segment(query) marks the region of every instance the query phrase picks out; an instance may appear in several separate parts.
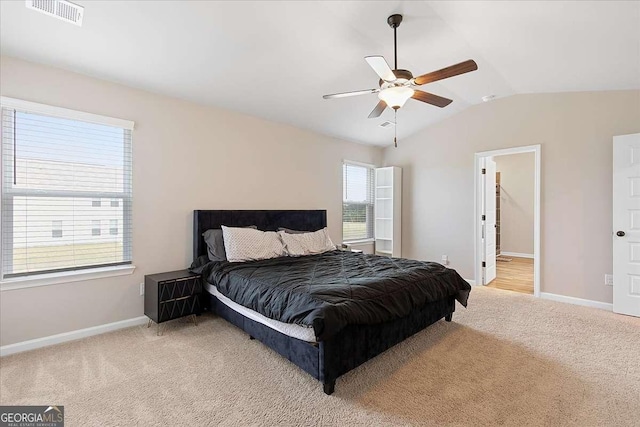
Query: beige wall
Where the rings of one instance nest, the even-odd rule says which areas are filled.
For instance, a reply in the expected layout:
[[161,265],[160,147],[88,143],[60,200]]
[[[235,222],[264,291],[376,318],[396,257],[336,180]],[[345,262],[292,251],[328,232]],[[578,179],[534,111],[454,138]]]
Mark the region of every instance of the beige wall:
[[341,242],[342,176],[342,160],[347,159],[376,164],[381,162],[381,149],[342,141],[285,125],[259,119],[217,108],[211,108],[138,90],[76,74],[1,56],[0,65],[0,92],[5,96],[136,121],[133,141],[133,189],[133,260],[137,268],[134,275],[18,290],[0,292],[0,345],[4,345],[136,317],[143,315],[143,302],[138,285],[146,274],[188,267],[192,259],[192,210],[197,209],[327,209],[330,233],[336,243]]
[[[283,125],[216,108],[202,106],[39,65],[5,57],[0,59],[0,91],[2,95],[136,121],[134,144],[134,275],[0,292],[0,346],[140,316],[143,308],[138,286],[145,274],[187,267],[191,260],[192,209],[327,209],[331,236],[337,242],[341,241],[341,161],[345,159],[381,164],[383,154],[379,149],[346,142]],[[403,256],[438,261],[443,253],[449,255],[452,264],[465,278],[473,278],[473,157],[479,151],[542,143],[542,291],[607,302],[611,302],[611,288],[603,286],[603,274],[611,272],[611,137],[615,135],[640,132],[640,91],[520,95],[476,106],[399,143],[399,147],[384,149],[385,164],[403,166]]]
[[535,182],[535,153],[520,153],[522,154],[503,155],[494,157],[497,172],[500,172],[501,185],[500,198],[500,240],[501,252],[508,252],[533,255],[534,251],[534,204]]
[[[640,91],[601,92],[519,95],[472,107],[411,137],[398,142],[398,148],[385,148],[385,164],[403,167],[403,256],[420,259],[439,260],[442,254],[448,254],[452,264],[465,278],[472,279],[474,275],[474,152],[535,144],[542,145],[541,198],[541,291],[604,302],[612,302],[612,288],[604,286],[604,273],[612,273],[612,136],[640,132]],[[401,110],[397,119],[401,127]]]

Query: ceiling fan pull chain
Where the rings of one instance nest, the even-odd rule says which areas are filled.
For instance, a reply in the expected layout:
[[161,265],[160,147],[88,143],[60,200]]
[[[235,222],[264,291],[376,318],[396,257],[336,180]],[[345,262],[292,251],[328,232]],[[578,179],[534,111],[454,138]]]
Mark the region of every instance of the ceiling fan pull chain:
[[397,148],[397,109],[395,109],[394,112],[394,120],[395,124],[394,129],[394,147]]

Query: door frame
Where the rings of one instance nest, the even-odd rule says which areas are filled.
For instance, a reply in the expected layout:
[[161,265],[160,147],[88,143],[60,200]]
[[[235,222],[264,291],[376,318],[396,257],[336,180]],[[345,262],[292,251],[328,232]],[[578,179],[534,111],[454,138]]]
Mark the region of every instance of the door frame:
[[540,282],[540,265],[541,255],[540,244],[541,228],[540,226],[541,210],[541,144],[479,152],[475,153],[474,166],[474,267],[475,276],[474,279],[476,285],[483,285],[482,280],[482,258],[483,252],[481,208],[482,202],[483,179],[481,179],[481,164],[484,158],[515,154],[528,153],[535,152],[534,183],[534,296],[539,298],[541,289]]

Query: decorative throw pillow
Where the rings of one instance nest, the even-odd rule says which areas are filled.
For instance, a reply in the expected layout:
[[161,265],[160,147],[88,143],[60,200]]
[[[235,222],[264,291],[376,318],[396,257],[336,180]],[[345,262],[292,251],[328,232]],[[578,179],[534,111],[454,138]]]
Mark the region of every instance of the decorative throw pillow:
[[273,258],[285,256],[284,245],[277,233],[272,231],[266,232],[254,229],[240,228],[222,226],[224,245],[228,262],[240,262]]
[[288,233],[284,231],[279,231],[278,234],[284,243],[286,253],[290,256],[299,256],[323,253],[328,251],[335,250],[336,248],[329,236],[327,228],[324,228],[315,232],[310,232],[294,234]]
[[[203,233],[204,239],[207,246],[208,258],[212,261],[226,261],[227,259],[225,250],[223,237],[223,233],[221,229],[209,229]],[[244,228],[257,229],[257,226],[249,226]]]

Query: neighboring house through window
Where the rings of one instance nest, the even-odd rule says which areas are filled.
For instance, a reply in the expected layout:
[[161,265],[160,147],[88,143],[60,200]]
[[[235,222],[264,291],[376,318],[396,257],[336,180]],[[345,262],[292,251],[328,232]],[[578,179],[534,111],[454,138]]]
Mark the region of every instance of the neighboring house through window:
[[[2,165],[1,190],[2,204],[1,233],[2,256],[0,279],[53,272],[131,263],[131,222],[132,188],[131,184],[132,122],[2,97],[1,101],[2,133]],[[102,234],[102,224],[109,224],[109,234]]]
[[373,239],[374,235],[373,215],[374,205],[374,166],[345,161],[343,165],[343,240],[344,242]]

